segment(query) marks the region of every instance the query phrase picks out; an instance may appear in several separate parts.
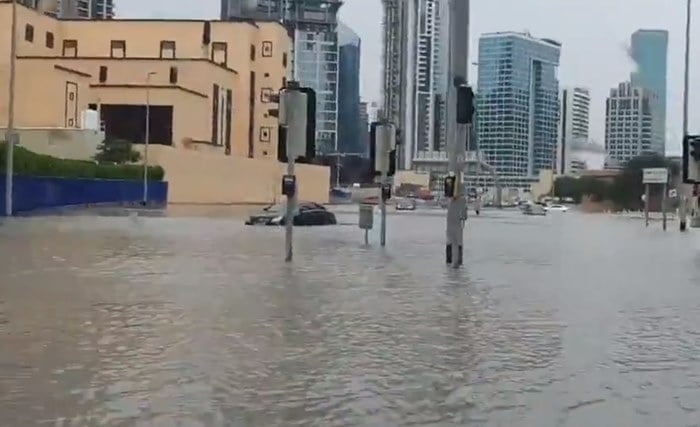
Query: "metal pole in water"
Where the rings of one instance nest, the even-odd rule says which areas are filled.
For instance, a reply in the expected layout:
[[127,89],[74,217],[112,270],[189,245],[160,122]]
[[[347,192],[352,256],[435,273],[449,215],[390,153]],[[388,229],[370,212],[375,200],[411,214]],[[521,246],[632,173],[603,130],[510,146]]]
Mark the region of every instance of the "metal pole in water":
[[[689,96],[690,54],[691,22],[691,17],[692,7],[691,0],[687,0],[686,9],[686,21],[685,44],[684,79],[683,108],[683,134],[684,140],[688,136],[689,120]],[[681,203],[681,209],[680,228],[681,232],[685,232],[687,227],[687,213],[686,209],[688,196],[685,190],[689,187],[681,183],[680,199]],[[695,200],[695,196],[691,196],[691,200]]]
[[150,132],[150,87],[151,77],[157,73],[153,72],[148,72],[146,80],[146,113],[145,136],[144,152],[143,173],[143,204],[145,207],[148,203],[148,176],[149,154]]
[[650,199],[650,185],[646,183],[645,188],[645,196],[644,205],[645,219],[646,227],[650,226],[649,225],[650,219],[649,207]]
[[[383,196],[384,186],[387,185],[387,170],[382,170],[381,180],[380,197],[381,224],[380,233],[380,240],[381,246],[386,246],[387,225],[386,222],[387,222],[386,201]],[[382,148],[386,147],[383,141],[382,143]]]
[[687,231],[687,199],[685,195],[681,195],[680,198],[679,215],[680,227],[680,231],[683,232]]
[[[294,217],[294,213],[296,209],[296,190],[292,194],[287,196],[287,202],[285,220],[285,244],[286,252],[285,261],[290,263],[293,259],[293,237]],[[287,165],[287,175],[291,176],[295,176],[295,155],[289,155]]]
[[667,232],[667,202],[668,188],[668,184],[664,184],[663,189],[664,193],[662,199],[662,206],[663,226],[663,230]]
[[14,145],[17,141],[14,127],[15,105],[16,75],[17,45],[17,0],[12,0],[12,7],[11,30],[10,67],[8,117],[7,129],[5,135],[5,139],[7,144],[5,177],[6,181],[5,202],[6,209],[5,214],[9,218],[13,213],[13,201]]

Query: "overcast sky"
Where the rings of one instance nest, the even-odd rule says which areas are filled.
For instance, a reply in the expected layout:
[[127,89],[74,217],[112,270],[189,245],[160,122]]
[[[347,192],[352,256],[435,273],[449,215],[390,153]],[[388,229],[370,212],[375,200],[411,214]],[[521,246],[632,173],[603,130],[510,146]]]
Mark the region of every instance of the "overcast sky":
[[[476,59],[478,37],[481,33],[495,31],[529,31],[533,36],[557,39],[563,44],[561,65],[559,75],[563,86],[583,86],[591,89],[593,97],[591,123],[592,137],[602,144],[604,139],[604,121],[605,99],[611,87],[628,78],[633,66],[626,54],[631,34],[639,28],[654,28],[670,30],[669,52],[668,151],[679,152],[680,145],[682,105],[685,1],[681,0],[472,0],[471,56]],[[379,100],[381,64],[381,0],[346,0],[341,12],[341,19],[359,34],[363,43],[362,96],[369,100]],[[119,17],[154,18],[218,18],[220,0],[115,0]],[[692,50],[690,131],[700,130],[700,123],[696,114],[700,109],[694,107],[700,102],[700,73],[700,21],[693,32],[693,43],[697,43]],[[694,15],[700,20],[700,8]]]

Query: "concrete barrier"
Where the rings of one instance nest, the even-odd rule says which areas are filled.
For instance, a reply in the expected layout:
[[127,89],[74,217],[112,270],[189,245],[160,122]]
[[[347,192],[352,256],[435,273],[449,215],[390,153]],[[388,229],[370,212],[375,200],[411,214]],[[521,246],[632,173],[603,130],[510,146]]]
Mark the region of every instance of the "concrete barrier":
[[[143,185],[141,181],[113,180],[78,179],[42,177],[14,176],[13,205],[14,213],[27,213],[32,211],[73,206],[102,205],[127,205],[139,203],[142,199],[143,191]],[[168,182],[150,182],[149,187],[149,201],[151,205],[163,206],[167,203],[168,191]],[[5,175],[0,173],[0,217],[5,211]]]

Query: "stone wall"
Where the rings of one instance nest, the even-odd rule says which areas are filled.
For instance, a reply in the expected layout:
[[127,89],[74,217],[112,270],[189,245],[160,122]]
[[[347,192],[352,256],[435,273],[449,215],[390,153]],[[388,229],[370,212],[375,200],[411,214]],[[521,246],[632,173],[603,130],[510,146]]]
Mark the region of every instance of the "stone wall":
[[[186,204],[266,204],[281,200],[281,179],[286,171],[286,165],[273,160],[256,159],[234,156],[226,156],[216,153],[152,145],[149,150],[149,163],[161,165],[165,169],[166,179],[169,183],[169,203]],[[330,171],[328,167],[311,165],[297,165],[296,170],[300,200],[327,203],[329,198]]]

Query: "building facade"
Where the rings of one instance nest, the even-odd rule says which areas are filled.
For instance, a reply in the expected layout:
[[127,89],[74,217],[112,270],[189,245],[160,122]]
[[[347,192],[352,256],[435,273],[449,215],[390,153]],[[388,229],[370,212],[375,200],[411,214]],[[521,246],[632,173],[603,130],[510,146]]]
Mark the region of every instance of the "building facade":
[[623,82],[616,88],[612,89],[606,103],[606,121],[605,148],[607,153],[606,168],[622,168],[626,162],[639,155],[651,153],[657,153],[663,155],[661,140],[662,136],[656,119],[654,106],[657,105],[657,96],[655,92],[641,87],[636,87],[629,82]]
[[558,165],[557,172],[561,174],[568,174],[572,172],[571,167],[571,160],[572,148],[575,144],[586,143],[589,138],[590,105],[591,97],[588,89],[575,87],[566,89],[562,91],[561,100],[561,118],[560,141],[558,148]]
[[[269,95],[282,86],[288,72],[291,42],[287,29],[277,22],[233,22],[190,20],[60,20],[29,7],[19,6],[17,10],[17,39],[15,127],[20,136],[20,144],[40,153],[89,160],[98,147],[73,146],[72,134],[85,133],[99,134],[100,120],[107,139],[124,139],[140,145],[145,141],[146,105],[150,105],[150,161],[165,167],[172,203],[269,203],[279,199],[279,182],[286,166],[277,162],[278,120],[268,113],[278,105],[270,103]],[[322,202],[328,199],[329,168],[299,164],[300,198]],[[11,31],[0,31],[0,83],[0,126],[0,140],[4,137],[9,112],[8,93]],[[12,5],[0,1],[0,28],[11,29]],[[50,136],[42,141],[26,142],[40,130]]]
[[630,54],[636,65],[636,69],[631,75],[630,79],[632,86],[647,89],[655,94],[652,107],[654,119],[659,130],[660,138],[653,143],[657,145],[653,148],[653,152],[665,153],[667,102],[667,66],[669,34],[667,30],[639,30],[632,35]]
[[431,170],[437,167],[444,169],[446,165],[445,151],[447,139],[447,101],[449,54],[449,0],[418,0],[412,1],[384,0],[384,63],[382,116],[397,123],[402,132],[402,144],[399,155],[399,168]]
[[51,16],[58,17],[64,19],[113,19],[115,14],[114,0],[20,0],[20,2],[26,6],[37,9]]
[[[187,145],[238,156],[275,159],[277,147],[277,120],[267,112],[276,105],[269,103],[269,95],[281,86],[288,72],[286,65],[291,43],[286,28],[275,22],[172,21],[160,20],[59,20],[20,5],[18,9],[17,127],[80,128],[84,110],[99,110],[108,138],[123,138],[139,144],[144,140],[146,91],[151,93],[151,143],[180,147]],[[0,34],[0,81],[7,81],[9,67],[9,31]],[[3,23],[0,27],[10,28],[10,4],[0,3]],[[7,98],[0,95],[0,127],[4,126],[7,115]],[[37,98],[47,101],[38,104]]]
[[557,73],[562,45],[549,39],[538,39],[523,33],[506,32],[485,34],[479,40],[478,107],[478,144],[483,158],[503,176],[536,177],[543,170],[555,170],[560,107],[559,102],[559,83]]
[[290,77],[303,85],[315,89],[317,98],[316,133],[317,151],[321,154],[337,153],[338,147],[338,83],[339,49],[337,33],[337,14],[342,2],[338,0],[222,0],[221,5],[221,20],[248,19],[282,22],[293,35],[293,42]]
[[360,68],[361,42],[359,36],[346,26],[341,23],[338,27],[339,53],[338,88],[338,153],[345,154],[363,154],[363,147],[360,140]]

